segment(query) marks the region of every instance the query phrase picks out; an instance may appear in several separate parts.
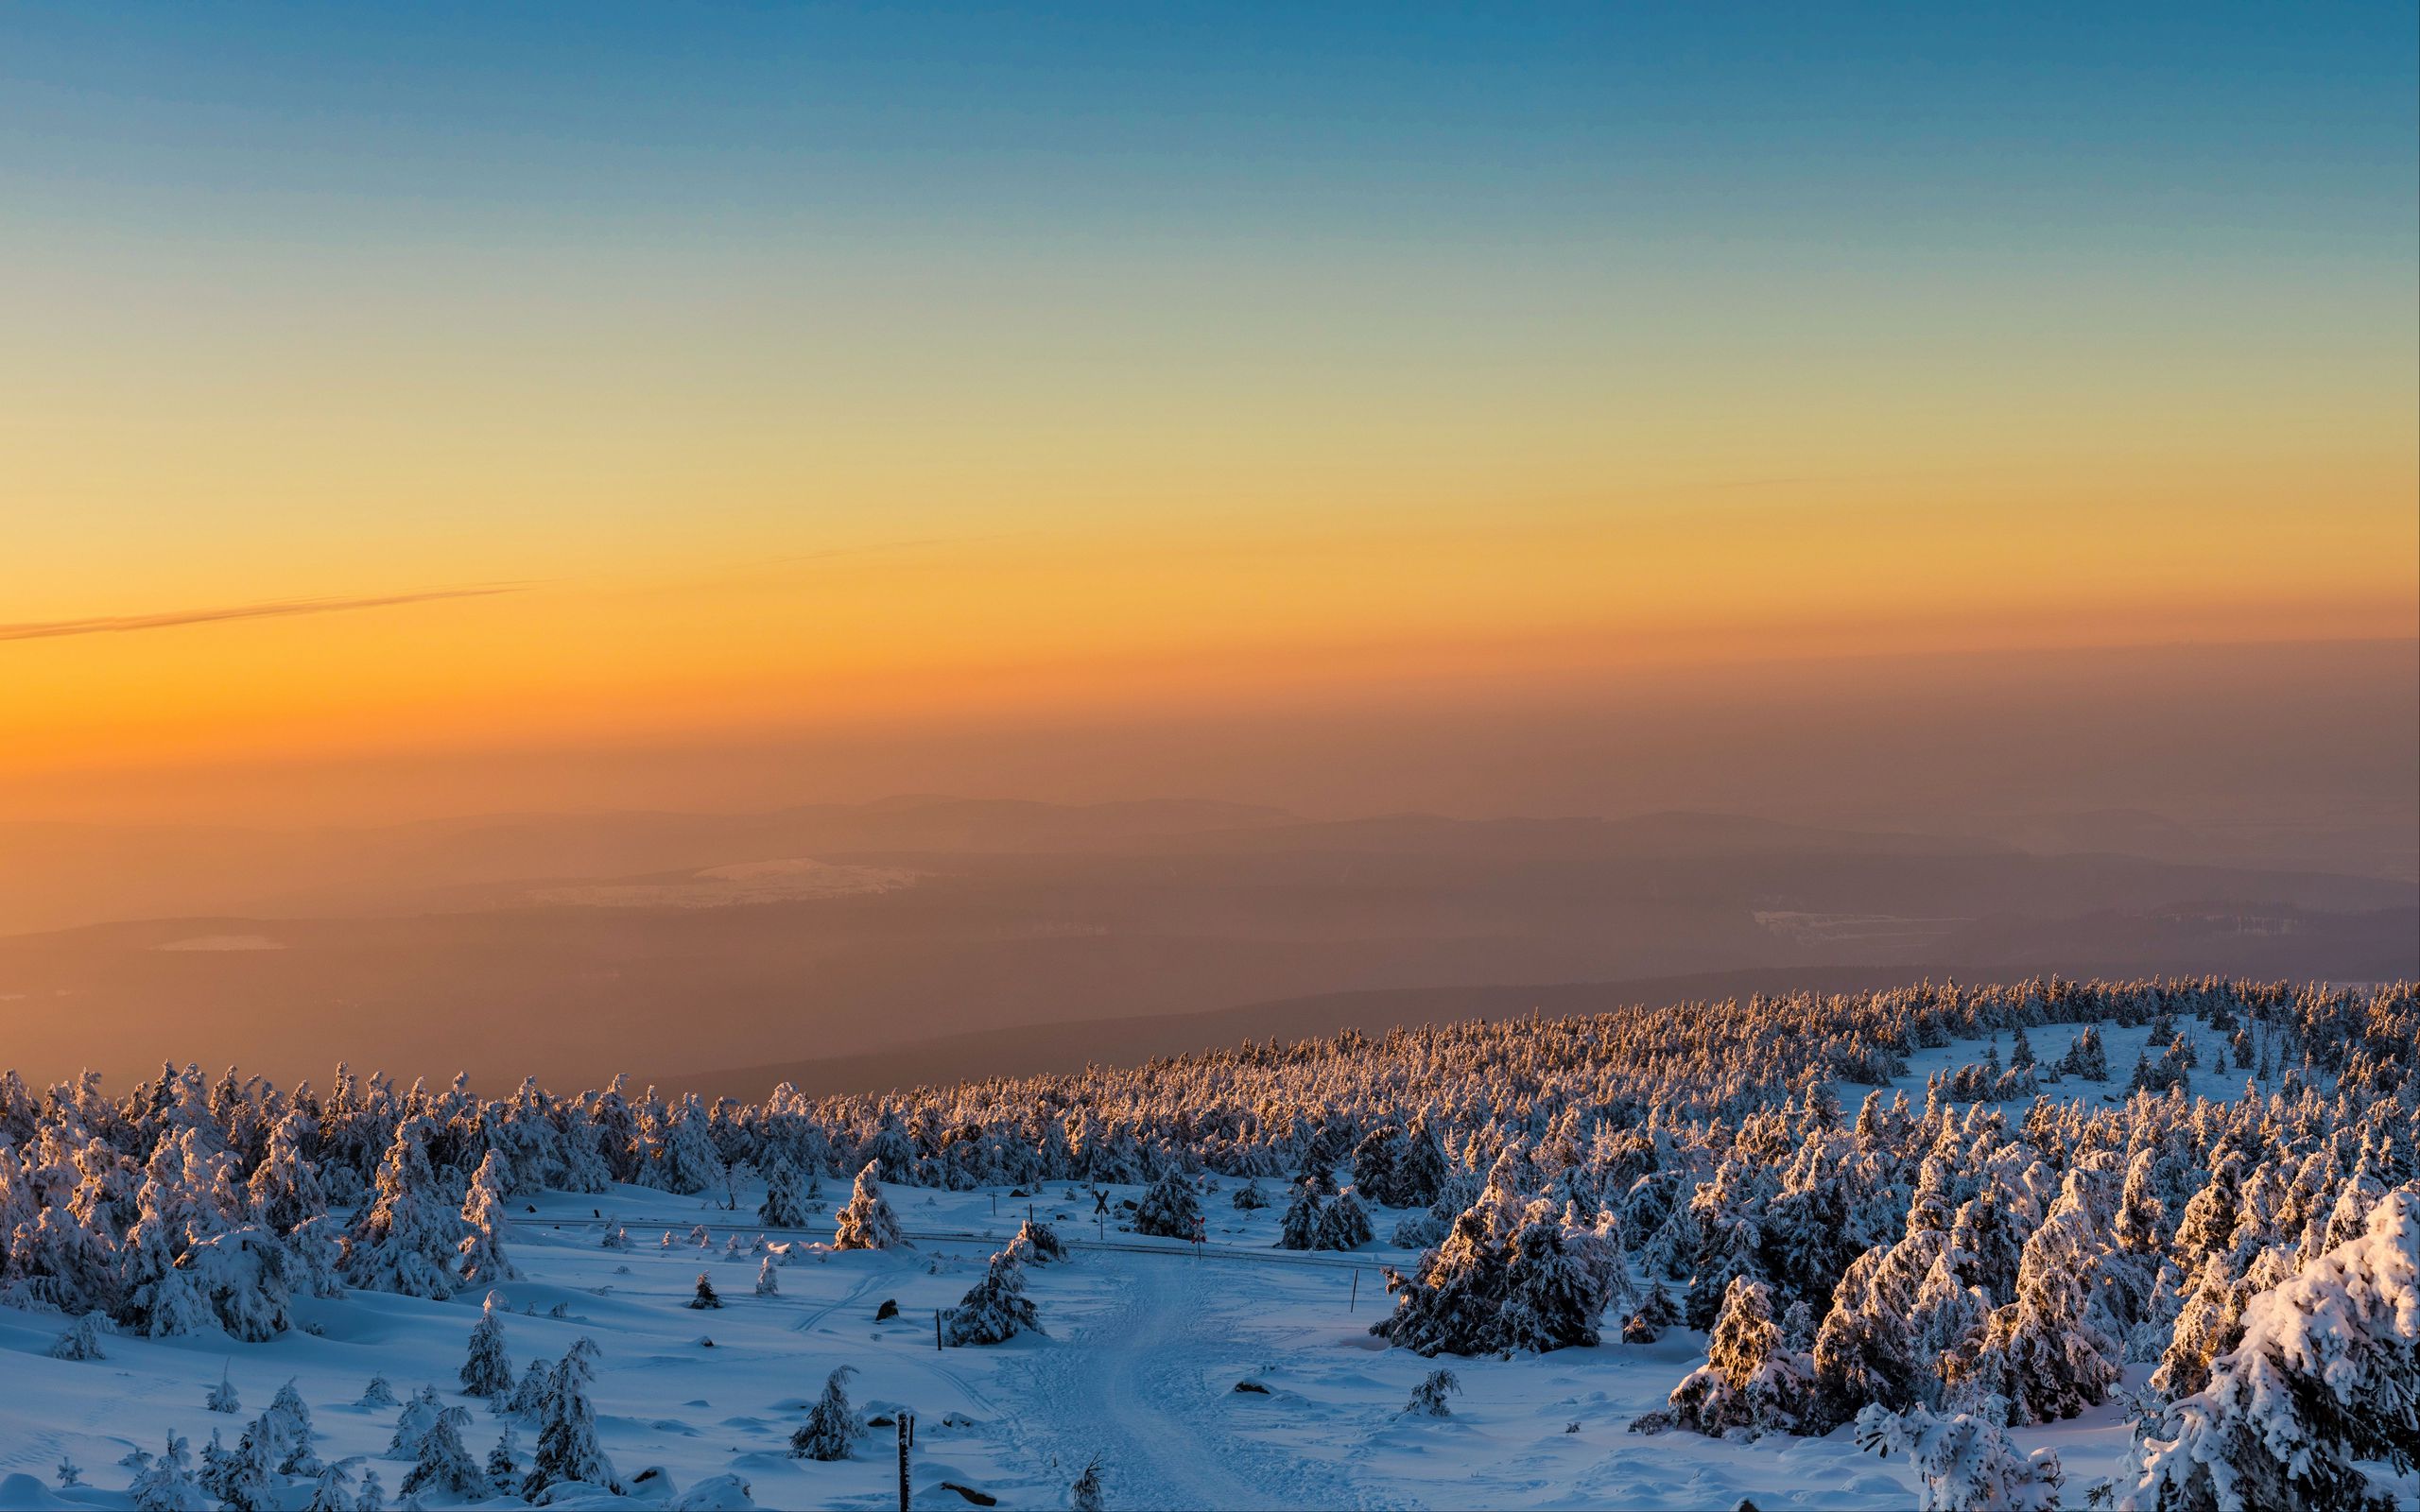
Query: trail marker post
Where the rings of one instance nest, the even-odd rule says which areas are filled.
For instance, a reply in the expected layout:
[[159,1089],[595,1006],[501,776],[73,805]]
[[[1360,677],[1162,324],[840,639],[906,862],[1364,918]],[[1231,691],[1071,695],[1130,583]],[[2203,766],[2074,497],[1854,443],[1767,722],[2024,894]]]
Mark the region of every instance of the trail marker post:
[[1357,1306],[1357,1287],[1358,1270],[1357,1266],[1352,1274],[1348,1306],[1348,1313],[1354,1312]]
[[910,1451],[913,1440],[914,1415],[904,1409],[897,1414],[898,1486],[900,1512],[910,1512]]

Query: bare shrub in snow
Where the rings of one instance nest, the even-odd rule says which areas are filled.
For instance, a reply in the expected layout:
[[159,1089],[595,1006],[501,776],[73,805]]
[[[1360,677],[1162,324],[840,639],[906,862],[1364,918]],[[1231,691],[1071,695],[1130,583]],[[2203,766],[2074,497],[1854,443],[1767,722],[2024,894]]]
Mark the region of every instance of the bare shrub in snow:
[[1437,1418],[1450,1417],[1451,1411],[1447,1399],[1449,1394],[1460,1392],[1461,1388],[1458,1378],[1451,1369],[1441,1368],[1430,1372],[1413,1391],[1404,1411],[1406,1415]]
[[1095,1456],[1087,1464],[1077,1481],[1071,1485],[1068,1495],[1069,1512],[1105,1512],[1105,1502],[1098,1457]]

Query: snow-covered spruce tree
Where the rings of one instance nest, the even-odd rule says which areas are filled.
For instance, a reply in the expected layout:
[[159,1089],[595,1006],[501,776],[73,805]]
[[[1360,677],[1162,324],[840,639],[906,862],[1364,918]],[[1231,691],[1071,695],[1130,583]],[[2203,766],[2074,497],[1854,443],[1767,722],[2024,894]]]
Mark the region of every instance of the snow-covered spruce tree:
[[884,1106],[859,1151],[860,1158],[878,1166],[878,1177],[884,1181],[906,1182],[912,1178],[916,1154],[914,1140],[908,1134],[896,1106]]
[[374,1200],[360,1210],[343,1241],[342,1275],[352,1286],[441,1300],[451,1297],[462,1222],[430,1164],[425,1145],[425,1118],[409,1118],[398,1124],[377,1173]]
[[1274,1247],[1295,1250],[1307,1250],[1314,1247],[1319,1233],[1322,1204],[1318,1193],[1307,1183],[1300,1183],[1295,1186],[1286,1212],[1282,1215],[1280,1233]]
[[993,1255],[984,1275],[956,1307],[944,1311],[942,1322],[948,1342],[953,1345],[988,1345],[1003,1342],[1023,1331],[1040,1332],[1035,1305],[1024,1295],[1023,1268],[1013,1257],[1004,1252]]
[[389,1382],[383,1374],[374,1374],[355,1404],[361,1408],[372,1410],[394,1406],[397,1400]]
[[464,1394],[475,1397],[510,1396],[516,1380],[506,1346],[503,1325],[499,1313],[500,1294],[491,1290],[483,1301],[481,1318],[471,1332],[466,1360],[459,1372]]
[[1631,1313],[1639,1298],[1630,1278],[1629,1263],[1616,1215],[1610,1209],[1600,1209],[1593,1224],[1582,1225],[1576,1207],[1566,1209],[1560,1224],[1564,1244],[1588,1277],[1591,1322],[1609,1314],[1619,1318]]
[[[502,1402],[504,1415],[535,1424],[544,1422],[549,1407],[555,1369],[541,1358],[528,1361],[509,1400]],[[491,1399],[492,1407],[502,1399]]]
[[[201,1478],[204,1489],[218,1499],[226,1512],[276,1512],[271,1480],[274,1465],[271,1443],[275,1430],[258,1418],[240,1435],[236,1448],[210,1457],[216,1463],[206,1465]],[[214,1433],[212,1448],[218,1448],[217,1435]]]
[[1852,1260],[1881,1234],[1863,1228],[1857,1221],[1858,1180],[1850,1158],[1832,1159],[1828,1128],[1840,1123],[1837,1111],[1824,1115],[1829,1088],[1821,1086],[1809,1090],[1810,1108],[1802,1114],[1803,1140],[1781,1185],[1757,1223],[1766,1275],[1782,1297],[1806,1300],[1810,1309],[1828,1309],[1833,1289]]
[[1435,1202],[1443,1193],[1451,1171],[1437,1139],[1425,1115],[1415,1117],[1406,1132],[1405,1141],[1394,1166],[1394,1184],[1392,1192],[1377,1199],[1392,1207],[1415,1207]]
[[853,1366],[842,1366],[830,1372],[821,1396],[803,1425],[793,1433],[788,1445],[791,1457],[828,1462],[851,1458],[855,1439],[865,1431],[863,1420],[854,1410],[847,1394],[845,1382],[855,1371]]
[[754,1295],[760,1297],[779,1296],[778,1269],[771,1255],[768,1254],[760,1261],[760,1267],[754,1285]]
[[1694,1330],[1711,1332],[1734,1282],[1741,1279],[1763,1280],[1762,1232],[1753,1217],[1737,1213],[1714,1223],[1702,1223],[1703,1237],[1698,1261],[1693,1268],[1684,1304],[1685,1322]]
[[1811,1353],[1817,1332],[1812,1311],[1803,1297],[1790,1303],[1780,1322],[1785,1347],[1794,1351]]
[[1532,1209],[1512,1238],[1512,1250],[1504,1274],[1507,1292],[1495,1320],[1497,1349],[1505,1350],[1545,1352],[1567,1347],[1591,1347],[1599,1342],[1597,1322],[1604,1302],[1600,1281],[1568,1247],[1561,1223],[1547,1213],[1543,1202]]
[[1507,1261],[1480,1213],[1476,1209],[1461,1214],[1443,1242],[1425,1254],[1414,1275],[1407,1278],[1390,1267],[1385,1271],[1387,1289],[1395,1296],[1395,1310],[1371,1326],[1371,1332],[1424,1356],[1450,1353],[1467,1356],[1497,1352],[1500,1346],[1497,1321],[1507,1286],[1504,1276]]
[[679,1194],[695,1194],[718,1191],[726,1179],[725,1164],[710,1134],[711,1117],[701,1100],[694,1092],[684,1097],[680,1111],[658,1125],[659,1139],[640,1177],[641,1183]]
[[1623,1322],[1621,1336],[1624,1343],[1644,1345],[1658,1342],[1665,1332],[1681,1321],[1680,1308],[1661,1277],[1655,1279],[1637,1307]]
[[1268,1198],[1255,1177],[1247,1180],[1246,1184],[1236,1189],[1231,1199],[1233,1207],[1239,1211],[1255,1211],[1268,1206]]
[[233,1384],[228,1366],[222,1366],[222,1378],[205,1396],[206,1410],[216,1413],[233,1415],[241,1411],[240,1395]]
[[417,1459],[422,1442],[446,1408],[438,1400],[434,1386],[424,1385],[403,1404],[385,1456],[391,1460],[412,1461]]
[[710,1275],[701,1271],[697,1277],[695,1294],[686,1306],[694,1310],[718,1310],[724,1305],[712,1284]]
[[2238,1345],[2241,1335],[2240,1318],[2251,1294],[2230,1276],[2224,1255],[2211,1254],[2205,1258],[2190,1291],[2186,1295],[2169,1329],[2169,1342],[2149,1383],[2150,1392],[2160,1400],[2171,1400],[2198,1393],[2207,1385],[2216,1361]]
[[2376,1462],[2405,1474],[2420,1464],[2420,1186],[2391,1193],[2371,1213],[2361,1237],[2310,1260],[2293,1278],[2253,1297],[2243,1309],[2241,1343],[2218,1360],[2205,1388],[2169,1403],[2138,1426],[2135,1483],[2118,1493],[2120,1507],[2166,1512],[2231,1512],[2277,1506],[2389,1508],[2394,1497],[2370,1480],[2357,1462]]
[[2022,1455],[2010,1440],[1996,1410],[2000,1404],[1987,1398],[1970,1410],[1945,1417],[1919,1405],[1898,1414],[1874,1403],[1856,1417],[1856,1446],[1879,1455],[1907,1454],[1922,1486],[1919,1505],[1923,1512],[2056,1512],[2064,1476],[2056,1452],[2046,1448]]
[[77,1318],[58,1336],[49,1352],[53,1358],[68,1361],[95,1361],[107,1358],[101,1343],[102,1325],[106,1320],[102,1314],[88,1313]]
[[1374,1201],[1390,1206],[1406,1205],[1392,1201],[1397,1186],[1396,1170],[1402,1160],[1405,1143],[1402,1129],[1389,1123],[1371,1130],[1363,1136],[1352,1153],[1353,1184]]
[[315,1165],[302,1152],[316,1133],[311,1117],[298,1110],[286,1113],[271,1129],[261,1163],[251,1173],[246,1189],[258,1218],[274,1233],[283,1237],[308,1221],[327,1214],[328,1199]]
[[230,1478],[233,1462],[233,1452],[224,1446],[221,1431],[214,1427],[209,1439],[200,1450],[196,1475],[203,1491],[214,1500],[224,1501],[224,1489]]
[[2108,1081],[2110,1077],[2110,1055],[2100,1043],[2100,1031],[2087,1022],[2066,1048],[2066,1054],[2060,1061],[2060,1075],[2065,1076],[2082,1076],[2083,1081]]
[[487,1455],[484,1466],[485,1479],[490,1489],[496,1496],[517,1498],[524,1472],[519,1462],[519,1449],[516,1431],[508,1423]]
[[582,1336],[567,1350],[551,1376],[544,1418],[521,1494],[533,1501],[545,1487],[571,1480],[618,1489],[614,1469],[597,1440],[594,1408],[589,1398],[597,1350],[592,1339]]
[[1707,1363],[1687,1375],[1669,1395],[1670,1410],[1676,1426],[1715,1436],[1795,1431],[1806,1418],[1812,1403],[1812,1365],[1807,1356],[1787,1349],[1772,1313],[1772,1291],[1765,1283],[1742,1277],[1732,1281],[1709,1341]]
[[1196,1237],[1202,1225],[1202,1215],[1193,1188],[1180,1170],[1171,1169],[1160,1177],[1137,1206],[1132,1227],[1138,1234],[1190,1240]]
[[1354,1187],[1347,1187],[1322,1210],[1310,1248],[1323,1250],[1351,1251],[1372,1242],[1375,1234]]
[[[124,1258],[113,1254],[108,1236],[91,1230],[67,1206],[43,1206],[35,1211],[27,1181],[21,1178],[10,1183],[21,1208],[17,1222],[10,1226],[0,1300],[35,1309],[79,1314],[97,1309],[116,1309],[121,1322],[139,1326],[141,1314],[120,1306],[128,1285],[122,1275]],[[158,1246],[158,1270],[165,1271],[174,1259],[164,1244]],[[127,1240],[130,1247],[136,1246],[147,1226],[140,1223]]]
[[1451,1229],[1456,1217],[1472,1204],[1480,1191],[1479,1177],[1470,1171],[1459,1171],[1446,1177],[1441,1190],[1426,1209],[1398,1222],[1392,1238],[1397,1247],[1419,1249],[1440,1243]]
[[140,1468],[129,1486],[129,1494],[137,1512],[205,1512],[209,1504],[194,1470],[188,1441],[170,1433],[164,1452]]
[[758,1222],[769,1228],[796,1229],[809,1227],[810,1216],[805,1207],[797,1170],[787,1160],[777,1154],[769,1159],[764,1169],[767,1186],[766,1194],[757,1211]]
[[1946,1237],[1941,1230],[1923,1230],[1894,1246],[1876,1246],[1851,1264],[1834,1292],[1833,1305],[1819,1326],[1812,1352],[1817,1403],[1806,1431],[1820,1434],[1850,1421],[1861,1408],[1875,1403],[1894,1412],[1920,1404],[1938,1394],[1937,1363],[1939,1352],[1919,1322],[1918,1298],[1929,1273],[1945,1286],[1956,1286],[1940,1260]]
[[2123,1372],[2119,1347],[2087,1318],[2087,1289],[2100,1247],[2072,1174],[2064,1194],[2024,1246],[2013,1301],[1992,1312],[1981,1333],[1950,1352],[1944,1366],[1945,1381],[1965,1400],[1980,1394],[1998,1396],[2008,1403],[2008,1421],[2022,1426],[2065,1419],[2100,1402]]
[[2187,1271],[2198,1270],[2206,1256],[2228,1254],[2243,1199],[2241,1157],[2231,1153],[2217,1163],[2207,1183],[2186,1202],[2174,1240],[2174,1259]]
[[1065,1262],[1068,1257],[1066,1246],[1049,1224],[1029,1219],[1021,1223],[1017,1234],[1012,1237],[1010,1247],[1024,1263],[1042,1264]]
[[504,1201],[505,1168],[496,1151],[489,1150],[472,1177],[458,1215],[464,1234],[458,1246],[460,1281],[464,1287],[486,1286],[518,1278],[503,1248],[502,1232],[506,1223]]
[[323,1467],[317,1476],[308,1500],[303,1503],[302,1512],[354,1512],[355,1502],[348,1490],[353,1477],[342,1462]]
[[290,1283],[306,1288],[312,1296],[328,1299],[341,1298],[346,1291],[340,1269],[341,1248],[341,1224],[335,1215],[323,1213],[304,1221],[285,1236],[284,1246],[292,1262],[288,1268]]
[[1413,1391],[1403,1415],[1443,1418],[1452,1415],[1447,1397],[1461,1390],[1459,1379],[1451,1369],[1440,1368],[1430,1372]]
[[[207,1321],[243,1343],[266,1343],[291,1327],[287,1249],[258,1225],[247,1225],[209,1235],[190,1245],[178,1263],[176,1274],[184,1291],[200,1304]],[[155,1330],[163,1328],[166,1320],[157,1314],[152,1320]]]
[[1966,1285],[1980,1289],[1995,1306],[2013,1300],[2024,1240],[1998,1192],[1989,1187],[1959,1207],[1949,1232],[1953,1269]]
[[878,1187],[876,1162],[869,1161],[856,1176],[851,1200],[839,1212],[833,1246],[836,1250],[865,1249],[884,1249],[903,1246],[907,1244],[899,1221]]
[[277,1452],[274,1462],[278,1473],[291,1475],[317,1475],[320,1467],[311,1446],[316,1436],[311,1411],[301,1396],[295,1379],[289,1378],[278,1390],[264,1417],[275,1430]]
[[468,1423],[468,1414],[458,1407],[450,1407],[442,1410],[421,1441],[415,1463],[401,1483],[401,1491],[409,1498],[427,1490],[452,1497],[484,1496],[490,1489],[460,1438],[460,1429]]

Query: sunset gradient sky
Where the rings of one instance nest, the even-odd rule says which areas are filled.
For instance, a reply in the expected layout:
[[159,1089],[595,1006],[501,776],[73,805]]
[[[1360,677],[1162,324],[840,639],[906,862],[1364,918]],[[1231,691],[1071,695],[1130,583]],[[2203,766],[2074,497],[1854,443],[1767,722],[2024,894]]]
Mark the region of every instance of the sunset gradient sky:
[[1603,675],[1686,681],[1704,668],[1809,658],[2137,644],[2412,639],[2420,630],[2420,38],[2410,4],[2318,7],[1734,8],[1079,7],[47,8],[0,19],[0,816],[116,812],[133,773],[164,815],[186,770],[436,753],[768,738],[847,723],[1125,717]]

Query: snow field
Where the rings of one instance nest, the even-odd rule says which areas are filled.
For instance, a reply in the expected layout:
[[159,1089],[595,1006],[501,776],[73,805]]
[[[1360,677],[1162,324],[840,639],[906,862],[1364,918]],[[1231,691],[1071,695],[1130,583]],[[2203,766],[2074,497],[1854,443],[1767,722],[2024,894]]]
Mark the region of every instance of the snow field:
[[[1117,1199],[1141,1199],[1142,1186],[1111,1188],[1113,1217],[1096,1226],[1090,1194],[1057,1183],[1034,1194],[886,1189],[915,1250],[830,1252],[831,1227],[766,1235],[786,1246],[777,1297],[755,1297],[758,1182],[741,1183],[736,1212],[646,1188],[511,1199],[508,1253],[524,1279],[500,1285],[511,1363],[558,1358],[583,1334],[601,1348],[595,1395],[600,1439],[623,1479],[661,1465],[677,1488],[736,1473],[768,1508],[894,1506],[897,1469],[890,1429],[872,1429],[849,1462],[792,1460],[786,1444],[834,1366],[850,1366],[858,1410],[918,1414],[912,1480],[918,1507],[976,1505],[942,1482],[971,1487],[1008,1508],[1060,1508],[1087,1460],[1099,1456],[1110,1507],[1731,1507],[1745,1496],[1763,1507],[1910,1506],[1917,1493],[1905,1463],[1858,1453],[1845,1428],[1819,1440],[1772,1435],[1754,1443],[1626,1432],[1704,1357],[1704,1335],[1675,1328],[1654,1346],[1603,1345],[1504,1360],[1424,1359],[1368,1335],[1390,1304],[1379,1267],[1417,1258],[1387,1245],[1404,1211],[1373,1208],[1379,1242],[1351,1256],[1274,1251],[1283,1183],[1263,1179],[1271,1205],[1251,1212],[1232,1208],[1233,1177],[1203,1195],[1210,1250],[1119,1231]],[[473,1411],[463,1440],[482,1459],[504,1423],[459,1391],[458,1376],[483,1293],[474,1288],[444,1303],[357,1290],[337,1300],[295,1297],[296,1330],[262,1345],[201,1335],[153,1341],[105,1334],[100,1362],[50,1359],[63,1318],[0,1308],[0,1505],[127,1507],[121,1455],[178,1433],[199,1452],[215,1426],[230,1440],[290,1377],[312,1411],[322,1460],[367,1454],[393,1499],[407,1465],[382,1459],[400,1409],[354,1406],[373,1374],[406,1400],[424,1383]],[[1030,1204],[1075,1248],[1070,1263],[1030,1266],[1027,1286],[1046,1332],[992,1347],[935,1349],[933,1311],[957,1303]],[[2020,1449],[2057,1448],[2073,1491],[2119,1468],[2131,1436],[2115,1400],[2072,1421],[2014,1433]],[[2119,1098],[2148,1029],[2104,1028],[2112,1081],[2050,1086],[2053,1098]],[[1917,1052],[1896,1086],[1920,1107],[1927,1074],[1982,1059],[1982,1041]],[[1412,1387],[1442,1364],[1462,1381],[1448,1418],[1405,1416]],[[2238,1096],[2245,1079],[2206,1034],[2195,1094]],[[244,1403],[233,1417],[203,1410],[223,1369]],[[726,1301],[719,1311],[688,1308],[701,1269]],[[65,1455],[82,1467],[84,1486],[54,1489],[52,1469]],[[2065,1054],[2071,1030],[2033,1037],[2046,1064]],[[602,1248],[608,1219],[629,1228],[634,1248]],[[516,1424],[525,1465],[535,1429]]]

